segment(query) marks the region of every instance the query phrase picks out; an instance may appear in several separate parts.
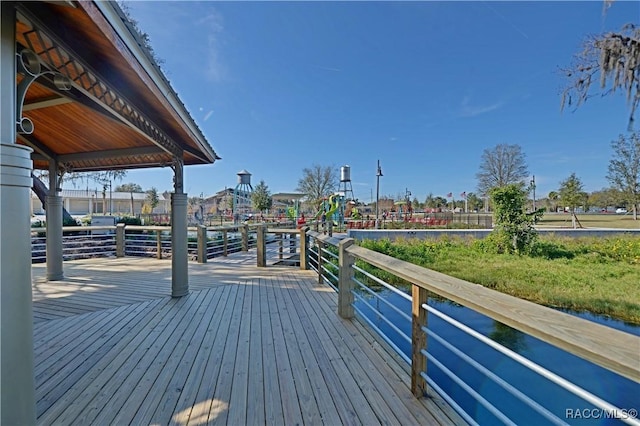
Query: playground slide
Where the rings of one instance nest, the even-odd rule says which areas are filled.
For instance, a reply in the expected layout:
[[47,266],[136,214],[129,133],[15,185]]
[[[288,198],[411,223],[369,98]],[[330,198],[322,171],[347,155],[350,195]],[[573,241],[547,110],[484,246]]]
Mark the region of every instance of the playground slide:
[[333,219],[332,215],[338,210],[339,206],[339,202],[337,199],[334,204],[333,202],[333,198],[334,200],[335,195],[331,195],[329,198],[330,209],[331,210],[327,211],[326,216],[328,220],[332,220]]

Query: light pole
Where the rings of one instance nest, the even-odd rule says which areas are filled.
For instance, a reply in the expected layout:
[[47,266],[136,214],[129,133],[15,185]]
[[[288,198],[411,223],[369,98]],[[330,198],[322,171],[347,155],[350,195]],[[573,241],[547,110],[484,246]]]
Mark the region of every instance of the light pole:
[[377,180],[376,199],[376,221],[375,225],[376,229],[379,229],[379,185],[380,177],[383,176],[383,175],[380,164],[380,160],[378,160],[377,165],[377,169],[376,176]]
[[405,210],[404,217],[405,219],[409,218],[410,209],[412,213],[411,201],[410,198],[413,194],[407,189],[409,188],[405,188]]
[[536,196],[535,189],[536,191],[535,175],[533,175],[532,178],[531,182],[530,182],[533,193],[533,210],[535,213],[536,209]]

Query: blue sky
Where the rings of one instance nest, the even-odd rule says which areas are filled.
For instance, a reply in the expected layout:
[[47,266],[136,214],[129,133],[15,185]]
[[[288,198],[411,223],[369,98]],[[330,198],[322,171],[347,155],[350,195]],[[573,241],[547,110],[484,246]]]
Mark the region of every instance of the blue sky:
[[[476,176],[483,150],[501,143],[521,145],[531,174],[536,176],[538,198],[557,188],[574,171],[590,192],[608,186],[605,175],[611,154],[610,142],[627,131],[628,105],[622,93],[591,99],[577,110],[560,111],[560,93],[566,83],[558,69],[569,65],[587,36],[621,28],[625,22],[640,23],[640,2],[616,1],[605,15],[602,1],[576,2],[160,2],[135,1],[127,3],[140,28],[147,34],[168,78],[221,160],[212,165],[185,168],[185,190],[191,195],[208,195],[237,184],[237,172],[244,169],[252,173],[253,186],[263,179],[273,193],[294,191],[305,167],[350,165],[354,197],[366,202],[375,199],[377,159],[381,161],[380,195],[396,196],[407,189],[422,202],[428,194],[442,195],[476,191]],[[172,189],[171,171],[164,168],[130,172],[123,182],[137,182],[145,189],[154,186],[161,191]]]

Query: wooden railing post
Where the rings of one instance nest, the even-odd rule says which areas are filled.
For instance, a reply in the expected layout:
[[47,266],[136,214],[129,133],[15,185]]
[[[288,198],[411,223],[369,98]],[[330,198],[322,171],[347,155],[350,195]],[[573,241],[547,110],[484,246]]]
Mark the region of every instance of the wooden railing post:
[[278,240],[278,259],[281,260],[283,259],[283,248],[284,234],[279,233],[275,235]]
[[353,277],[354,273],[352,267],[355,262],[354,257],[347,252],[346,249],[354,244],[354,240],[350,238],[342,240],[339,244],[339,272],[338,295],[338,314],[343,318],[351,318],[354,316],[353,301],[354,298],[352,293],[353,287]]
[[257,267],[266,267],[266,226],[260,224],[257,228]]
[[422,352],[427,350],[427,336],[423,329],[427,324],[427,311],[421,307],[428,302],[428,291],[420,286],[414,285],[412,287],[412,354],[411,377],[411,390],[415,397],[419,398],[425,395],[427,388],[427,384],[421,374],[423,371],[426,375],[427,364],[426,359]]
[[223,256],[225,256],[225,258],[228,254],[228,234],[227,229],[225,229],[222,231],[223,237]]
[[308,238],[307,233],[308,227],[302,227],[300,231],[300,270],[308,270]]
[[157,256],[156,254],[157,259],[162,259],[162,231],[158,229],[156,232],[156,234]]
[[318,280],[318,284],[323,284],[323,258],[322,260],[324,243],[318,238],[315,239],[315,240],[317,244],[317,260]]
[[207,263],[207,230],[206,226],[198,225],[197,232],[197,263]]
[[122,223],[118,223],[116,226],[116,257],[125,257],[125,228],[126,224]]
[[249,248],[249,228],[247,224],[243,224],[240,229],[242,238],[242,250],[243,252],[247,252]]

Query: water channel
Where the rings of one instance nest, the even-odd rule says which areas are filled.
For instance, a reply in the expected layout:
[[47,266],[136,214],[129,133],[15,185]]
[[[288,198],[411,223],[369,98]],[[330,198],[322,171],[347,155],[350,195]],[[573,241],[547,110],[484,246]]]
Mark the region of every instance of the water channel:
[[[470,309],[447,302],[430,300],[429,305],[480,333],[497,341],[508,348],[624,410],[640,410],[640,384],[627,379],[495,321]],[[531,398],[568,424],[584,425],[596,425],[622,424],[619,420],[605,418],[599,410],[593,410],[593,406],[493,349],[429,312],[428,320],[429,328],[447,341]],[[428,344],[428,352],[467,383],[518,425],[534,425],[549,424],[549,420],[542,416],[464,361],[435,339],[430,337]],[[471,398],[465,390],[450,379],[433,363],[428,362],[428,375],[446,392],[480,425],[501,423],[495,415]],[[410,344],[402,338],[375,313],[362,302],[356,302],[356,306],[410,358]],[[577,316],[632,334],[640,336],[640,327],[622,322],[586,313],[570,313]],[[411,324],[391,308],[373,298],[368,298],[367,302],[375,306],[407,335],[411,336]],[[411,303],[386,289],[378,294],[407,313],[411,313]],[[606,345],[606,335],[602,342]]]

